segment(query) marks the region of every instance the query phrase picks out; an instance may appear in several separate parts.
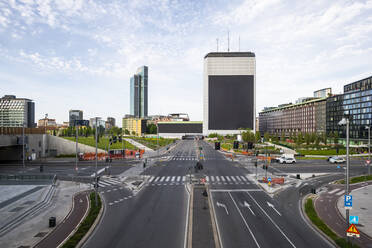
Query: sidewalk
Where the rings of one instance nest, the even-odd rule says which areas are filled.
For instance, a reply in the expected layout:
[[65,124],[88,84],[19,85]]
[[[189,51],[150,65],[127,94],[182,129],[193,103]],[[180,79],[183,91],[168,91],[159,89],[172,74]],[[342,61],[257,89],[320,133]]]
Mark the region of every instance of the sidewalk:
[[[359,216],[359,223],[357,226],[358,230],[363,232],[368,235],[371,239],[372,244],[372,185],[368,185],[354,190],[351,193],[353,200],[353,207],[350,211],[350,216]],[[343,196],[338,199],[337,204],[337,208],[344,218],[346,218],[346,212],[344,208],[344,198]]]
[[145,152],[154,152],[154,150],[134,140],[129,138],[125,138],[126,141],[139,148],[140,149],[145,150]]
[[286,154],[297,154],[297,152],[296,151],[286,147],[279,145],[274,144],[269,142],[266,142],[266,144],[273,146],[276,148],[283,150],[283,153]]
[[[1,223],[5,223],[10,218],[14,218],[25,213],[44,198],[50,187],[56,187],[52,190],[56,191],[51,196],[51,200],[37,212],[31,213],[25,216],[17,226],[3,236],[0,237],[0,247],[14,248],[23,247],[31,247],[39,242],[55,229],[53,228],[49,228],[49,217],[56,217],[56,224],[58,226],[71,210],[72,204],[72,196],[76,193],[83,190],[89,189],[89,186],[82,184],[77,185],[76,182],[57,181],[57,186],[43,186],[47,188],[32,193],[15,201],[1,209]],[[12,212],[12,210],[17,210],[22,207],[24,208],[16,212]],[[48,246],[52,248],[56,246]]]

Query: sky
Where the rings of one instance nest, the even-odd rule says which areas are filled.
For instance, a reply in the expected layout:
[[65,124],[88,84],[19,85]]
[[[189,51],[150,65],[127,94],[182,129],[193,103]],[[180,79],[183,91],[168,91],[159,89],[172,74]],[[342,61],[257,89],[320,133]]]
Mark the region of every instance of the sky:
[[274,106],[294,101],[299,97],[312,96],[313,91],[331,86],[333,93],[342,93],[344,85],[372,75],[372,1],[316,0],[290,1],[268,0],[195,0],[172,1],[144,0],[0,0],[0,96],[10,94],[35,100],[35,120],[43,118],[46,112],[59,123],[68,120],[68,112],[71,108],[84,110],[84,119],[99,116],[105,118],[109,116],[115,117],[119,126],[124,115],[129,113],[129,80],[139,66],[145,65],[149,66],[149,114],[189,113],[191,120],[202,120],[203,112],[202,102],[203,92],[203,58],[209,52],[215,52],[219,40],[219,51],[227,51],[227,33],[230,32],[230,51],[238,51],[240,42],[240,51],[250,51],[256,53],[256,109],[257,113],[267,106]]

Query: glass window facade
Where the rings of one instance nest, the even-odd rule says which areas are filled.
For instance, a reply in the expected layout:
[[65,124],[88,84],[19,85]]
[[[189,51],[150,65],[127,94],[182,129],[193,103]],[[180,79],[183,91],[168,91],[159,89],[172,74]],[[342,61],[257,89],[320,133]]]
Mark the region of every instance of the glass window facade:
[[148,68],[147,66],[143,66],[139,68],[138,68],[136,73],[130,80],[130,114],[136,117],[140,118],[147,117],[148,115]]
[[32,100],[23,98],[17,98],[14,96],[5,96],[2,98],[0,98],[0,127],[22,127],[24,122],[26,128],[27,127],[31,128],[36,126],[35,121],[35,116],[34,103]]

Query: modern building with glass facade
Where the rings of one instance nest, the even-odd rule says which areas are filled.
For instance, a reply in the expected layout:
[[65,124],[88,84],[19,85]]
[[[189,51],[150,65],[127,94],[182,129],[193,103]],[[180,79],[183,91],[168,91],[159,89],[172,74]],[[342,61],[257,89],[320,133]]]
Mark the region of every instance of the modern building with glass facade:
[[0,99],[0,127],[21,127],[25,124],[25,127],[32,128],[36,126],[35,121],[35,105],[33,101],[29,99],[23,98],[17,98],[13,95],[6,95]]
[[249,128],[255,131],[255,93],[256,89],[255,82],[256,69],[255,54],[251,52],[210,52],[204,58],[204,86],[203,109],[203,134],[208,135],[211,133],[218,133],[223,135],[228,134],[236,134],[240,132],[239,128]]
[[350,119],[350,138],[354,140],[368,140],[368,131],[365,126],[371,126],[372,120],[372,76],[355,82],[345,85],[343,94],[333,96],[327,99],[327,133],[338,132],[340,138],[346,138],[346,132],[345,127],[337,125],[344,116]]
[[138,67],[136,74],[132,75],[134,76],[130,78],[130,114],[138,118],[143,118],[148,116],[148,68],[147,66],[143,66],[139,68]]
[[75,126],[75,120],[83,120],[83,111],[81,110],[70,110],[69,113],[69,125],[71,126]]

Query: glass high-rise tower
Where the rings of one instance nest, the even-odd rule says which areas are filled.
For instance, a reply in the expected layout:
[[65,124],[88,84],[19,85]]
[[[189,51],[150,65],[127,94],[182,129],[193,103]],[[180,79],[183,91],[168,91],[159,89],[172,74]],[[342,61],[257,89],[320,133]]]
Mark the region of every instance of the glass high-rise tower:
[[147,66],[143,66],[138,68],[136,74],[132,75],[134,76],[130,78],[130,114],[134,116],[135,117],[143,118],[148,116],[148,68]]

